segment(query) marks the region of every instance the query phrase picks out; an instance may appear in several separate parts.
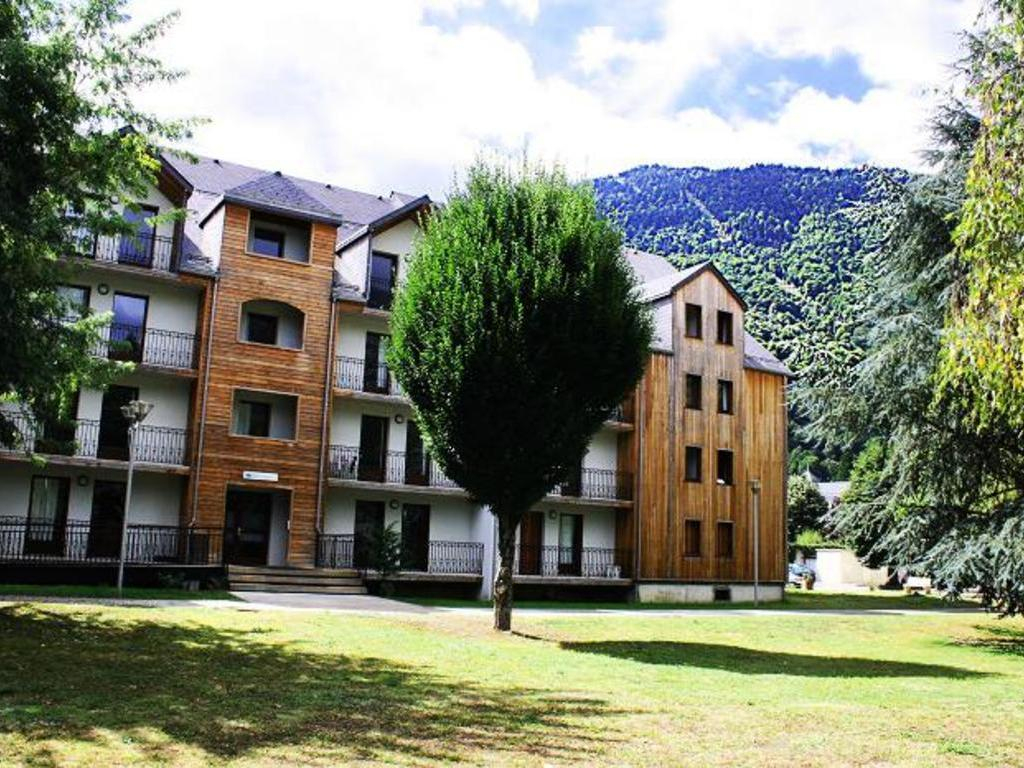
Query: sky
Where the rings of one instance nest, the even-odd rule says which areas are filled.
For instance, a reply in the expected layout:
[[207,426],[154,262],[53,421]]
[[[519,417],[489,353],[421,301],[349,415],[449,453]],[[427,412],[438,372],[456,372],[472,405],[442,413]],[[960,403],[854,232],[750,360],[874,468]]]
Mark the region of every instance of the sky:
[[200,116],[211,121],[198,129],[188,148],[197,153],[380,194],[395,190],[443,199],[461,171],[478,156],[522,155],[563,164],[575,178],[611,174],[642,164],[721,167],[767,162],[834,167],[868,163],[922,170],[920,152],[927,144],[927,119],[960,54],[959,32],[974,23],[979,0],[449,0],[272,0],[132,0],[129,10],[136,24],[177,8],[182,16],[156,51],[169,64],[189,71],[177,85],[148,90],[141,103],[167,117]]

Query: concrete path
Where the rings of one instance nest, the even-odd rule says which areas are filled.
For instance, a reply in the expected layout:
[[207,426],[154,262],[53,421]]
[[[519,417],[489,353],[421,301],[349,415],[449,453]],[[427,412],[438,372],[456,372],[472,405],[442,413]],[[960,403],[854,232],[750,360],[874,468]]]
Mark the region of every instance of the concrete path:
[[330,595],[295,593],[246,592],[231,592],[235,600],[184,599],[180,600],[152,599],[127,599],[88,597],[71,597],[16,595],[0,595],[0,604],[39,603],[98,605],[144,608],[205,608],[246,611],[281,610],[336,612],[353,612],[363,614],[420,614],[429,613],[436,609],[368,595]]

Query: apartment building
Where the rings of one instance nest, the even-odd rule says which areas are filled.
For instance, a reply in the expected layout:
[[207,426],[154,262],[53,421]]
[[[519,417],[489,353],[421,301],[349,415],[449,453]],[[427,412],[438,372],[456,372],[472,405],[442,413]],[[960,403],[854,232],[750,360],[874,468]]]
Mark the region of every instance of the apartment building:
[[[495,530],[491,515],[445,476],[426,451],[410,406],[385,364],[391,300],[431,201],[426,196],[368,194],[204,157],[196,161],[166,154],[157,184],[133,218],[136,235],[98,238],[82,232],[74,283],[64,288],[86,311],[113,311],[113,322],[97,354],[136,362],[135,370],[104,392],[81,391],[74,421],[36,426],[19,416],[28,447],[47,459],[41,469],[20,450],[0,450],[0,567],[49,573],[108,568],[121,549],[128,434],[119,407],[136,398],[155,404],[138,433],[136,478],[128,516],[127,557],[137,580],[157,571],[249,566],[246,578],[282,590],[327,584],[334,573],[374,580],[372,542],[391,524],[400,535],[402,587],[488,596],[493,575]],[[786,446],[785,367],[744,331],[744,302],[710,263],[679,272],[660,256],[628,250],[627,256],[655,312],[657,335],[644,381],[594,437],[578,469],[527,514],[520,531],[515,573],[522,590],[600,590],[647,599],[744,599],[755,575],[779,596],[785,573],[784,507]],[[153,226],[150,216],[181,206],[189,211],[185,222]],[[759,486],[759,526],[754,529],[754,480]]]

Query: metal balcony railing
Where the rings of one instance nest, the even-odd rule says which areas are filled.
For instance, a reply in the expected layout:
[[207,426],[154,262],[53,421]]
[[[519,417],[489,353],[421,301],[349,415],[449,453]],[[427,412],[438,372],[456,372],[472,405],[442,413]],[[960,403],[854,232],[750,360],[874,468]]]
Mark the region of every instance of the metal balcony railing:
[[124,234],[98,234],[85,227],[77,227],[72,232],[74,255],[92,259],[98,262],[122,265],[157,271],[167,272],[176,271],[178,262],[174,239],[170,237],[148,233]]
[[[0,446],[0,450],[24,450],[35,453],[61,456],[128,461],[128,442],[126,426],[121,422],[78,419],[74,420],[59,420],[46,424],[36,424],[22,413],[5,413],[13,421],[22,441],[20,445]],[[188,440],[187,429],[142,424],[136,433],[135,460],[141,463],[181,466],[186,464]]]
[[[63,562],[116,562],[120,556],[121,534],[120,524],[112,525],[89,521],[33,522],[22,518],[0,517],[0,562],[22,561],[56,563]],[[126,562],[134,564],[173,564],[212,565],[221,563],[223,535],[221,529],[129,524],[127,528]]]
[[337,388],[362,392],[400,396],[402,394],[398,383],[390,373],[386,364],[382,362],[371,362],[360,358],[346,357],[340,357],[335,360],[335,384]]
[[628,570],[631,560],[629,550],[609,548],[581,547],[565,547],[554,545],[545,545],[541,546],[520,544],[517,549],[515,574],[551,577],[563,576],[597,578],[628,578]]
[[[427,543],[426,570],[402,569],[406,572],[414,572],[439,574],[482,575],[484,544],[477,542],[432,540]],[[374,566],[368,554],[372,551],[372,543],[365,537],[352,534],[318,534],[316,565],[321,568],[358,568],[372,570]],[[406,557],[407,562],[416,558]]]
[[113,323],[102,330],[102,336],[93,354],[115,360],[129,361],[153,366],[185,370],[195,369],[197,358],[197,340],[194,334],[152,328],[120,323]]
[[383,456],[378,452],[362,450],[358,447],[335,445],[330,447],[328,467],[329,477],[346,480],[357,480],[381,483],[426,486],[440,488],[458,488],[456,484],[444,475],[438,466],[425,454],[407,454],[403,452],[388,451]]
[[552,495],[575,498],[619,500],[627,501],[632,499],[632,474],[610,470],[584,468],[575,475],[553,489]]

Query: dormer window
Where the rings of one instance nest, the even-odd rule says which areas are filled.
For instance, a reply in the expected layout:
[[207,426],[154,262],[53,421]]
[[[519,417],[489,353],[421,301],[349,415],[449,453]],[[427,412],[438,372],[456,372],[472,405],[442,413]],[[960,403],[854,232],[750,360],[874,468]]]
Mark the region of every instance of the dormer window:
[[246,249],[249,254],[300,263],[309,263],[310,233],[310,224],[301,221],[251,212]]

